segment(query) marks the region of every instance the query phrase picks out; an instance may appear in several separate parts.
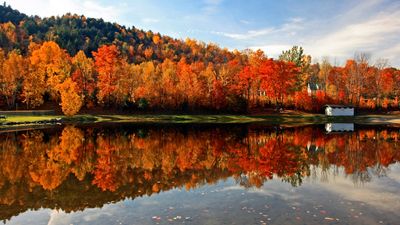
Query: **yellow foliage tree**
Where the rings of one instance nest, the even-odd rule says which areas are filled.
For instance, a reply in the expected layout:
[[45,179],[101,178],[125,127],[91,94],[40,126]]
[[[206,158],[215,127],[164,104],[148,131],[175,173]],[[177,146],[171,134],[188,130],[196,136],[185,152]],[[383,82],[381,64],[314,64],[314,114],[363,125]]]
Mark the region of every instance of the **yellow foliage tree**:
[[70,76],[71,70],[70,56],[62,49],[58,45],[58,44],[52,41],[47,41],[49,42],[44,42],[42,46],[38,49],[34,50],[30,58],[30,64],[32,70],[37,76],[45,78],[47,90],[50,94],[51,97],[56,101],[59,97],[57,88],[58,84],[62,83],[65,78]]
[[3,67],[3,73],[0,74],[0,83],[2,83],[0,92],[1,91],[4,95],[6,99],[7,104],[10,108],[14,106],[17,96],[18,90],[22,84],[22,79],[25,75],[27,71],[27,67],[24,59],[15,49],[9,53],[7,58],[4,62]]
[[82,97],[78,95],[78,87],[76,83],[70,78],[68,78],[61,84],[59,84],[57,88],[59,89],[61,96],[61,105],[63,113],[68,116],[72,116],[76,114],[80,109],[83,103],[83,101]]
[[88,102],[88,99],[91,98],[95,90],[95,83],[94,74],[95,72],[93,59],[86,57],[85,53],[81,50],[72,58],[72,66],[74,71],[72,74],[72,78],[78,85],[80,87],[79,94],[83,94],[84,98],[85,98],[84,101]]

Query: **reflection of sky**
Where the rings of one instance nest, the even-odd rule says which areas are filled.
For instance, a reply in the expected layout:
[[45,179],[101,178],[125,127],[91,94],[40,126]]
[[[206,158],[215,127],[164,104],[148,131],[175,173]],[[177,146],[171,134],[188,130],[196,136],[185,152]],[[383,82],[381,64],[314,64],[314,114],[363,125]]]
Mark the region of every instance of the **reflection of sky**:
[[390,171],[385,178],[372,177],[372,182],[364,183],[360,185],[355,185],[353,181],[349,177],[345,178],[342,174],[340,176],[336,176],[334,180],[333,179],[328,182],[323,182],[315,184],[317,187],[333,193],[340,196],[345,199],[351,201],[363,201],[363,202],[379,209],[394,212],[394,213],[399,212],[400,208],[400,198],[399,194],[400,182],[400,164],[398,163],[390,166]]
[[144,197],[107,204],[100,208],[89,209],[68,214],[62,211],[43,209],[36,211],[29,211],[11,219],[10,224],[140,224],[180,224],[184,222],[188,224],[248,224],[261,223],[288,224],[299,223],[316,224],[325,223],[376,224],[395,223],[400,206],[400,197],[398,193],[400,185],[400,163],[390,165],[387,176],[379,178],[373,175],[370,182],[359,184],[355,184],[350,176],[344,176],[340,169],[338,174],[333,177],[333,173],[329,173],[327,181],[309,178],[299,187],[294,187],[277,179],[267,181],[260,189],[252,188],[246,189],[237,185],[233,179],[222,181],[214,185],[207,185],[194,190],[175,189],[148,197]]

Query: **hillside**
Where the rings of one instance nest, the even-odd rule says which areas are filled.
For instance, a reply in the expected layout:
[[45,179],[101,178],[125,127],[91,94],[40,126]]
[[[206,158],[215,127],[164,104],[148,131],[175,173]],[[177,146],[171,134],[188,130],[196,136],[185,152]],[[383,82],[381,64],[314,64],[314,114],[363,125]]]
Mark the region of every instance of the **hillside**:
[[150,31],[144,31],[134,27],[128,28],[115,23],[106,22],[101,19],[87,18],[83,15],[67,14],[60,17],[41,18],[37,16],[28,16],[8,6],[0,6],[0,23],[2,23],[0,30],[0,47],[7,50],[18,49],[26,55],[30,41],[41,43],[45,41],[54,41],[71,55],[75,55],[79,50],[83,50],[87,56],[92,56],[92,52],[97,50],[101,45],[108,44],[113,44],[117,46],[123,55],[125,55],[130,63],[140,63],[147,60],[156,60],[161,61],[167,58],[177,61],[183,56],[190,61],[203,61],[218,60],[222,62],[232,59],[233,55],[231,52],[221,49],[215,45],[203,43],[188,39],[184,41],[176,39]]

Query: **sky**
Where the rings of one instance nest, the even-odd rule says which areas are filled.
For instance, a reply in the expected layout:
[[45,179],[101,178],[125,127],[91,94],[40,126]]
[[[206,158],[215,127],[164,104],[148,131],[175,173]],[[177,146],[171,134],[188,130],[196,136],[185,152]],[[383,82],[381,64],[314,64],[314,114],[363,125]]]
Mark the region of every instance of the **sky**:
[[372,64],[379,59],[387,59],[390,66],[400,68],[400,0],[291,0],[193,0],[89,0],[8,0],[7,4],[28,15],[38,15],[44,17],[69,13],[83,14],[87,17],[102,18],[106,21],[118,23],[127,27],[134,26],[139,29],[148,30],[181,39],[192,38],[208,43],[213,42],[224,48],[241,50],[248,49],[262,49],[268,57],[277,57],[284,50],[290,49],[294,45],[302,46],[306,54],[312,55],[314,63],[326,57],[335,65],[342,65],[346,59],[352,58],[359,53],[368,53]]

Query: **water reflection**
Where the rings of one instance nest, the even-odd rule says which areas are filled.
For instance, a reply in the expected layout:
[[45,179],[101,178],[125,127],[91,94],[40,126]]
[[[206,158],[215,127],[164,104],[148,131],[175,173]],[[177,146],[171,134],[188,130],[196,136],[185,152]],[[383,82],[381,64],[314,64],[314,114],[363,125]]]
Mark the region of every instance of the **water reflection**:
[[329,123],[325,124],[325,129],[328,133],[333,132],[347,132],[354,131],[354,123]]
[[372,176],[384,176],[389,165],[399,161],[400,157],[399,142],[399,129],[385,128],[362,127],[351,133],[333,133],[326,136],[324,127],[307,126],[290,128],[254,126],[250,125],[220,127],[206,126],[129,126],[115,125],[117,126],[82,127],[68,126],[61,129],[38,130],[4,133],[0,137],[0,220],[6,220],[27,210],[43,208],[58,209],[68,212],[104,206],[104,204],[128,198],[134,199],[140,196],[151,195],[179,187],[194,189],[205,184],[213,184],[230,176],[240,185],[246,187],[260,187],[269,180],[279,179],[298,187],[308,177],[327,181],[340,173],[334,173],[340,170],[356,184],[360,184],[370,181]]

